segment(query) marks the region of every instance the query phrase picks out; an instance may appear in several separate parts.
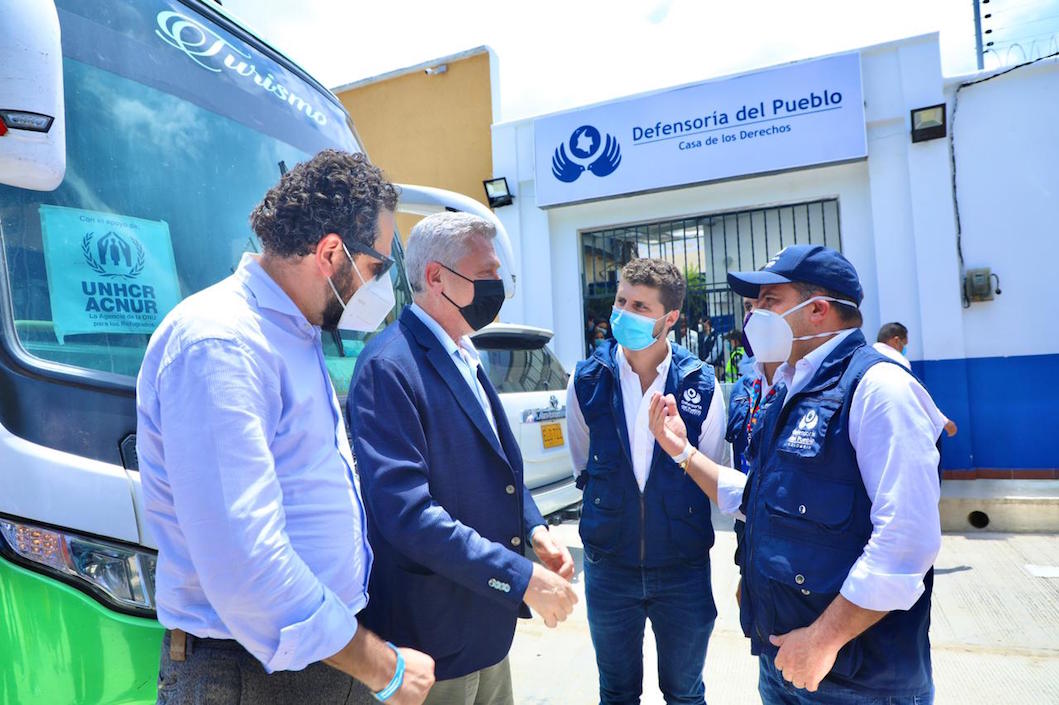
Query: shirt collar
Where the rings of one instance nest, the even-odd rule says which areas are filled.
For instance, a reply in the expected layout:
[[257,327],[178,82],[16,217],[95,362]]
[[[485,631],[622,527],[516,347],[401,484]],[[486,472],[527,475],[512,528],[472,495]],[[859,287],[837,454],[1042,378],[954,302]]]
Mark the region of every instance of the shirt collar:
[[411,303],[410,310],[436,337],[449,355],[460,355],[460,350],[465,351],[470,359],[475,365],[480,364],[480,355],[468,336],[462,336],[458,345],[434,318],[417,303]]
[[271,277],[260,264],[260,255],[253,253],[244,253],[235,274],[238,279],[247,287],[256,300],[259,307],[266,308],[291,317],[300,323],[311,326],[304,315],[290,297]]
[[[636,374],[627,360],[624,353],[624,349],[619,344],[617,347],[617,357],[620,373],[623,377]],[[672,349],[671,344],[667,341],[666,355],[656,369],[659,375],[665,377],[668,373],[672,358]]]
[[797,374],[806,382],[813,377],[820,366],[826,359],[848,335],[852,334],[855,329],[850,329],[839,332],[829,340],[812,351],[796,363],[793,368],[788,362],[782,363],[775,373],[773,382],[777,383],[782,380],[788,385],[788,396],[792,396],[795,390],[791,390],[791,383]]

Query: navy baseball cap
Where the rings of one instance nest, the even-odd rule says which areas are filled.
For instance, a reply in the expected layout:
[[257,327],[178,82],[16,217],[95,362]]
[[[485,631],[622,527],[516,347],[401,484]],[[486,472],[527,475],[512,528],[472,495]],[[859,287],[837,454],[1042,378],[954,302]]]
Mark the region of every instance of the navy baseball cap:
[[856,269],[840,252],[824,246],[803,244],[790,246],[780,251],[760,270],[749,272],[728,272],[727,279],[730,288],[743,297],[757,299],[761,286],[770,284],[801,283],[813,284],[840,294],[859,306],[863,298],[863,292]]

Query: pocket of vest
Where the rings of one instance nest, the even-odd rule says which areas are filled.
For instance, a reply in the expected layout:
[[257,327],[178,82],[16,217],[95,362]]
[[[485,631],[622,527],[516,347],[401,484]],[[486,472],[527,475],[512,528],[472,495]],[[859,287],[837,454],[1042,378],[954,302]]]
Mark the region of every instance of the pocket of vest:
[[[772,633],[779,635],[810,625],[824,612],[838,594],[850,568],[860,554],[860,550],[821,550],[815,546],[806,546],[797,541],[769,538],[765,551],[760,551],[754,560],[769,583],[768,610],[770,614],[769,625]],[[831,673],[848,678],[853,676],[860,667],[863,658],[859,640],[855,638],[839,651]]]
[[832,479],[803,472],[793,472],[782,475],[782,484],[769,481],[763,489],[764,501],[770,516],[771,534],[781,536],[787,532],[816,538],[830,544],[834,538],[843,543],[844,535],[842,531],[850,523],[854,507],[855,486],[849,484],[836,482]]
[[621,527],[624,494],[621,487],[616,481],[603,479],[590,475],[583,494],[582,515],[580,521],[580,534],[584,543],[601,552],[610,553],[617,546]]
[[686,480],[688,486],[683,493],[671,492],[666,495],[664,503],[669,520],[670,537],[676,547],[688,558],[703,558],[707,549],[706,543],[711,526],[707,498],[692,481]]

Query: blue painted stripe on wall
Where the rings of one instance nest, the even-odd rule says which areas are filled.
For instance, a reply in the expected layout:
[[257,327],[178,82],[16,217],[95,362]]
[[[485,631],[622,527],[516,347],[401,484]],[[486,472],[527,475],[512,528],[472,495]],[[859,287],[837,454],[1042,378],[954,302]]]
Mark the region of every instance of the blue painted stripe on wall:
[[1059,355],[1040,355],[912,362],[913,370],[924,382],[939,408],[958,425],[959,433],[953,438],[944,437],[942,444],[942,469],[1059,469],[1059,391],[1056,386],[1059,375]]

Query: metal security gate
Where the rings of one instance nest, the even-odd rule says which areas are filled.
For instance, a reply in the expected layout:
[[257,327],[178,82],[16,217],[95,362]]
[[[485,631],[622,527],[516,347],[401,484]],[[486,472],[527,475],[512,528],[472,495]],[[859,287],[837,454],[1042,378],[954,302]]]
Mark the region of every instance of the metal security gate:
[[[622,265],[633,259],[644,257],[660,258],[672,262],[684,272],[688,287],[683,312],[689,331],[694,331],[703,317],[709,317],[714,330],[722,335],[740,329],[744,317],[741,299],[730,291],[726,282],[726,272],[754,270],[764,266],[775,253],[786,246],[805,243],[820,244],[842,250],[837,198],[790,205],[714,214],[682,219],[642,224],[582,233],[583,296],[586,320],[604,321],[609,318]],[[590,348],[595,332],[586,329],[586,345]]]

